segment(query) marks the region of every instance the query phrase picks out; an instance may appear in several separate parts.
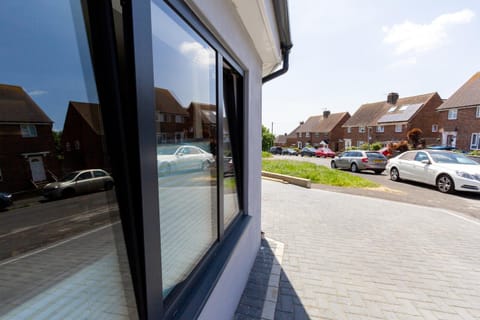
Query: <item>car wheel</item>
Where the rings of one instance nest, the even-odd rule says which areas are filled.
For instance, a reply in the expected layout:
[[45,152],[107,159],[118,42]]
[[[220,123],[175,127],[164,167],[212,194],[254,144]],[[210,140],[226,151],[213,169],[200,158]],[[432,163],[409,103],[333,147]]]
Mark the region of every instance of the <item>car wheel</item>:
[[393,181],[400,181],[400,177],[399,172],[397,168],[393,167],[390,171],[390,179]]
[[337,167],[335,162],[333,161],[331,161],[330,165],[332,169],[336,169]]
[[160,165],[158,169],[158,175],[161,176],[165,176],[170,174],[171,172],[171,168],[169,164],[168,163],[164,163]]
[[112,183],[114,182],[108,181],[106,183],[105,181],[104,188],[106,190],[110,190],[112,189],[114,184]]
[[356,163],[352,163],[351,166],[351,172],[355,172],[354,173],[359,171],[358,168],[357,164]]
[[207,161],[205,161],[203,162],[201,167],[202,171],[207,171],[210,167],[210,163]]
[[445,174],[441,174],[437,179],[436,185],[439,191],[443,193],[453,193],[454,191],[454,183],[451,177]]
[[65,198],[69,198],[74,196],[75,194],[75,190],[70,188],[66,189],[62,192],[62,197]]

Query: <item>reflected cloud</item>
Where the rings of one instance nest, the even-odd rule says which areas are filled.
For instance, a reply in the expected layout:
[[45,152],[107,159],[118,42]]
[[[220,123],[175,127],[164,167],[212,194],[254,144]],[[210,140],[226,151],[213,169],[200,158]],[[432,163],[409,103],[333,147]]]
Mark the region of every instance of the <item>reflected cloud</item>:
[[209,66],[215,64],[215,56],[213,50],[203,47],[200,43],[196,42],[182,42],[179,49],[181,53],[193,60],[196,63],[202,66]]
[[48,91],[42,90],[33,90],[28,92],[28,94],[31,96],[36,96],[48,94]]

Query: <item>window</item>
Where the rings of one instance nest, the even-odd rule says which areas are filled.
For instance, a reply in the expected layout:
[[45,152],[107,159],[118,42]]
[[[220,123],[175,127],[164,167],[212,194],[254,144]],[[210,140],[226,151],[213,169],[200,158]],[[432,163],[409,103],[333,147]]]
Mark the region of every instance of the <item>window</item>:
[[20,125],[21,133],[22,137],[37,137],[37,132],[36,127],[37,126],[28,124],[29,125]]
[[476,118],[480,118],[480,106],[477,106],[476,109]]
[[94,177],[102,177],[106,176],[106,173],[101,171],[96,170],[94,171],[93,172]]
[[3,177],[1,169],[0,170],[0,182],[2,182],[3,181]]
[[397,107],[395,106],[391,107],[390,107],[388,111],[388,112],[392,112],[396,110]]
[[310,136],[310,132],[306,132],[305,135],[306,138],[309,138]]
[[377,126],[376,128],[376,132],[381,133],[385,132],[384,131],[384,126]]
[[360,147],[365,144],[365,142],[361,140],[360,140],[358,141],[357,142],[357,147]]
[[352,129],[351,127],[347,127],[347,133],[351,133],[352,132],[351,128]]
[[366,131],[365,126],[362,126],[358,128],[358,132],[361,133],[365,133]]
[[175,118],[175,122],[178,123],[184,123],[185,121],[184,122],[184,117],[180,115],[176,115]]
[[472,150],[476,150],[480,149],[480,133],[472,133],[471,139],[471,143],[470,148]]
[[318,138],[319,136],[320,138],[320,133],[319,132],[315,132],[314,136]]
[[158,112],[156,114],[156,121],[159,122],[165,122],[165,120],[166,118],[164,113]]
[[448,120],[453,120],[457,119],[457,117],[458,109],[449,109],[448,112]]
[[404,111],[408,109],[409,105],[403,105],[405,106],[401,106],[399,110],[402,111]]
[[395,132],[399,133],[402,132],[402,125],[400,124],[396,124],[395,127]]
[[347,149],[351,148],[352,144],[350,143],[352,143],[351,139],[344,139],[345,143],[345,149]]
[[432,127],[432,132],[438,132],[438,125],[437,124],[433,124]]

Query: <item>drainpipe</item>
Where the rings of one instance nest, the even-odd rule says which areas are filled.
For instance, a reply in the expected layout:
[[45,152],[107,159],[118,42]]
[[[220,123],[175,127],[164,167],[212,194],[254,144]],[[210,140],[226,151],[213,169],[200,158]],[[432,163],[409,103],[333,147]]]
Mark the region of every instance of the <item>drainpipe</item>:
[[262,78],[262,83],[272,80],[284,74],[288,71],[289,65],[289,56],[290,50],[293,45],[291,41],[290,28],[289,22],[288,7],[288,0],[277,0],[273,1],[273,5],[276,19],[277,28],[279,35],[283,61],[281,69],[274,72]]

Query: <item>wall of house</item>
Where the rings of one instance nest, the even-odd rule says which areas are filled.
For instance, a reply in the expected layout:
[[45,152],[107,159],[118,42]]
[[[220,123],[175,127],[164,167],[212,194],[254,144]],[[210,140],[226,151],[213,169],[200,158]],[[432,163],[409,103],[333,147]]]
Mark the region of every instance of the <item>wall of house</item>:
[[334,129],[331,131],[330,136],[330,147],[333,151],[337,152],[338,151],[343,151],[345,148],[344,141],[343,143],[344,135],[344,128],[342,128],[342,125],[350,118],[350,114],[345,114]]
[[48,170],[52,171],[56,175],[58,172],[58,162],[55,153],[54,143],[52,133],[52,127],[50,124],[36,125],[37,137],[22,137],[19,124],[2,124],[0,127],[0,146],[2,146],[0,152],[0,168],[2,172],[3,181],[0,182],[0,190],[12,193],[34,189],[34,185],[31,182],[32,177],[28,160],[23,154],[28,153],[49,152],[43,156],[43,161],[47,176],[49,178]]
[[407,130],[410,130],[414,128],[420,128],[423,132],[422,137],[426,140],[426,144],[434,144],[439,143],[442,134],[438,131],[436,132],[432,132],[432,125],[437,124],[440,130],[440,116],[436,109],[444,102],[437,93],[431,98],[427,102],[420,111],[412,120],[409,124]]
[[[456,142],[456,148],[467,151],[470,150],[471,137],[472,133],[480,132],[480,118],[476,118],[476,107],[470,108],[458,109],[457,118],[456,120],[448,120],[448,110],[438,112],[440,125],[439,126],[441,132],[456,132],[457,137]],[[446,142],[442,141],[442,144],[446,144]]]
[[200,315],[199,319],[231,319],[235,311],[248,278],[249,273],[260,245],[261,221],[261,152],[261,114],[262,64],[260,59],[234,8],[232,2],[220,0],[198,0],[188,2],[192,9],[197,15],[212,31],[243,67],[246,72],[245,76],[246,82],[245,93],[246,115],[245,166],[247,190],[247,212],[252,218],[246,231],[237,244],[228,264],[225,268]]

